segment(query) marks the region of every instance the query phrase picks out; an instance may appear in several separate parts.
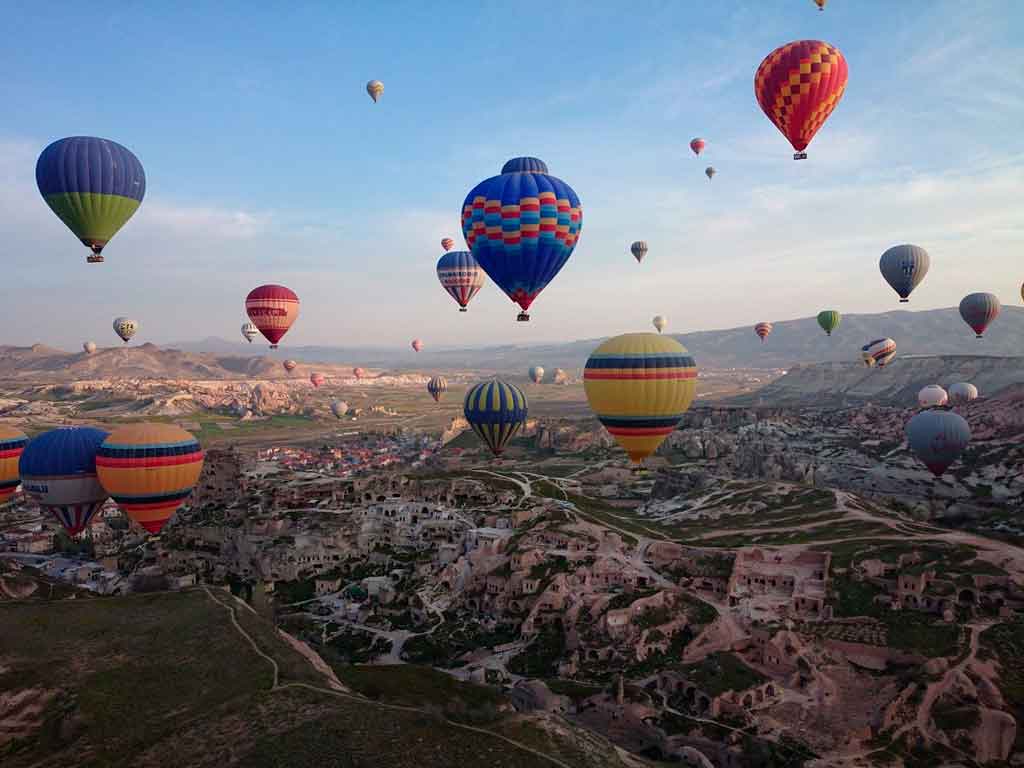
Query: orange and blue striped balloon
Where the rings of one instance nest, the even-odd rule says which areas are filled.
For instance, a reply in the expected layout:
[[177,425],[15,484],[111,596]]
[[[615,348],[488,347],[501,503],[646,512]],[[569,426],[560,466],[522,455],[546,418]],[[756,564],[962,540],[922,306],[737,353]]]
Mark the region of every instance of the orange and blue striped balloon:
[[599,420],[627,453],[632,461],[638,464],[651,455],[674,429],[692,402],[696,391],[697,365],[685,347],[670,337],[652,333],[630,333],[611,338],[599,346],[588,359],[584,373],[584,386],[589,403]]
[[526,395],[517,387],[497,379],[493,379],[476,385],[467,392],[464,402],[464,416],[474,431],[488,446],[494,455],[500,455],[508,441],[523,427],[528,414],[528,405]]
[[126,515],[152,533],[158,533],[191,493],[203,468],[204,454],[198,441],[192,434],[174,425],[154,423],[125,425],[111,433],[97,452],[96,465],[100,482]]
[[0,504],[6,503],[14,494],[20,482],[19,467],[19,459],[28,441],[27,435],[17,429],[0,424]]

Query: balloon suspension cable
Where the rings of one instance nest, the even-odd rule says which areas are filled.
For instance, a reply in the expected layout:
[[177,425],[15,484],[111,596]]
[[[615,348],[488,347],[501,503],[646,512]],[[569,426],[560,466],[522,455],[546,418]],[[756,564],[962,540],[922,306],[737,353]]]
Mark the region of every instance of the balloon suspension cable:
[[793,158],[794,160],[798,160],[807,159],[807,153],[805,152],[796,152],[798,153],[794,153]]
[[525,322],[530,320],[530,315],[524,311],[519,313],[517,317],[517,321],[521,322]]

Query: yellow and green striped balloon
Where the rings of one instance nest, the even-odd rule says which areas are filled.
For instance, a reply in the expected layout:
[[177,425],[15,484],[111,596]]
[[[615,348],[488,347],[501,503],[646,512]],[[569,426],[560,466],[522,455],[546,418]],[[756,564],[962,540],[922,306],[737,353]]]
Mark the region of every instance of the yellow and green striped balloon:
[[507,443],[523,426],[527,417],[528,405],[526,396],[519,388],[495,378],[475,385],[467,392],[464,402],[464,415],[475,433],[490,449],[495,456],[499,456]]
[[832,331],[839,326],[841,320],[841,316],[839,312],[835,310],[825,310],[818,313],[817,317],[817,321],[820,327],[830,336]]

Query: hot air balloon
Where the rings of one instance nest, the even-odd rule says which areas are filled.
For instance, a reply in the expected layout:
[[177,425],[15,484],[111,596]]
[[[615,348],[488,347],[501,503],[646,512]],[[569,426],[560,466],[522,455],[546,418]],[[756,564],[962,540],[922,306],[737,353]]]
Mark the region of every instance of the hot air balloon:
[[312,385],[316,388],[322,385],[325,381],[325,377],[321,374],[317,372],[311,373],[309,378]]
[[755,96],[765,114],[787,139],[796,151],[793,159],[806,159],[804,150],[840,101],[846,85],[848,72],[846,61],[838,49],[827,43],[815,40],[803,40],[789,43],[776,49],[763,60],[755,75]]
[[944,406],[948,403],[949,398],[946,390],[936,384],[930,384],[921,389],[918,394],[918,403],[921,408],[930,408]]
[[769,322],[759,322],[754,327],[755,334],[760,338],[763,344],[765,338],[773,331],[773,324]]
[[527,418],[528,404],[525,394],[517,387],[497,379],[493,379],[475,385],[467,392],[464,402],[464,416],[478,437],[485,442],[495,456],[500,456],[506,444],[523,426]]
[[969,442],[971,434],[969,425],[961,416],[951,411],[940,409],[928,409],[917,414],[907,423],[905,431],[909,447],[936,477],[941,476],[945,471],[960,455]]
[[441,399],[441,395],[446,391],[448,387],[446,379],[440,376],[434,376],[427,382],[427,390],[437,403]]
[[884,367],[894,358],[896,350],[896,344],[892,339],[886,338],[884,339],[877,339],[870,342],[862,347],[862,357],[866,365]]
[[569,378],[568,374],[562,368],[555,368],[552,375],[552,383],[559,385],[564,385],[568,384]]
[[20,457],[19,470],[24,493],[38,503],[43,510],[53,514],[71,536],[75,536],[86,528],[94,515],[109,495],[98,480],[96,462],[98,449],[109,433],[90,427],[60,427],[41,434],[29,441]]
[[705,147],[706,143],[704,139],[699,137],[697,138],[693,138],[690,142],[690,147],[694,154],[699,156]]
[[818,7],[818,11],[823,11],[826,4],[827,0],[813,0],[813,1]]
[[950,399],[954,404],[964,404],[977,399],[979,392],[976,386],[967,382],[957,382],[950,386],[948,391]]
[[438,278],[442,286],[460,306],[460,312],[466,312],[469,301],[479,292],[485,281],[485,273],[469,251],[451,251],[442,255],[438,261],[436,269]]
[[298,365],[296,361],[291,359],[285,359],[282,364],[287,373],[291,373]]
[[412,340],[411,345],[412,349],[417,353],[421,351],[423,347],[423,343],[419,338]]
[[354,367],[353,370],[353,374],[357,380],[361,380],[365,375],[365,370],[361,367]]
[[118,143],[102,138],[80,136],[61,139],[45,148],[38,159],[36,169],[37,186],[46,203],[65,224],[92,252],[86,259],[91,263],[104,262],[103,248],[137,210],[145,196],[146,178],[142,165],[133,153]]
[[299,298],[294,292],[283,286],[272,284],[256,287],[248,294],[245,304],[248,316],[262,334],[270,343],[270,349],[277,349],[279,341],[287,332],[299,315]]
[[331,405],[331,410],[334,416],[339,419],[343,418],[348,413],[349,407],[346,401],[334,400]]
[[90,355],[96,352],[97,347],[95,343],[91,341],[83,342],[83,349],[86,354]]
[[1001,310],[1001,305],[999,299],[991,293],[972,293],[962,299],[959,306],[959,311],[962,318],[976,333],[976,338],[981,339],[985,330],[989,325],[999,314]]
[[378,80],[370,80],[366,86],[366,91],[375,103],[376,103],[384,91],[384,86],[382,82]]
[[246,322],[241,327],[241,333],[246,340],[251,344],[253,340],[258,334],[259,330],[252,322]]
[[638,263],[642,262],[648,251],[648,246],[646,241],[635,241],[630,248],[632,254]]
[[124,513],[151,533],[156,534],[191,494],[203,468],[204,454],[198,441],[192,434],[174,425],[158,423],[139,423],[119,427],[101,444],[96,456],[96,466],[100,482]]
[[9,501],[15,492],[20,482],[19,471],[19,460],[28,441],[28,437],[20,430],[4,425],[0,425],[0,506]]
[[656,315],[652,320],[653,325],[660,334],[667,325],[667,320],[665,316],[661,315]]
[[441,239],[441,246],[445,252],[450,251],[454,247],[455,243],[454,238],[446,237]]
[[589,405],[602,424],[637,465],[651,455],[676,426],[694,399],[697,374],[696,364],[685,348],[671,337],[647,333],[630,333],[611,338],[600,345],[589,357],[584,372],[584,386]]
[[717,172],[715,168],[709,165],[705,170],[705,174],[710,181]]
[[916,245],[903,244],[890,247],[881,256],[879,267],[884,278],[900,297],[900,303],[907,303],[911,292],[922,282],[930,267],[930,258],[926,250]]
[[832,331],[839,326],[841,320],[841,316],[839,312],[834,310],[825,310],[818,313],[817,317],[817,321],[820,327],[830,336]]
[[573,252],[582,231],[582,208],[576,193],[563,181],[548,174],[547,166],[537,158],[521,157],[509,160],[503,167],[500,175],[484,180],[471,190],[465,199],[462,214],[463,233],[474,257],[491,279],[523,310],[516,319],[529,321],[528,309],[537,296],[562,268]]
[[136,334],[138,325],[135,321],[126,317],[119,317],[114,320],[112,325],[115,333],[126,343]]
[[539,366],[531,366],[528,372],[529,377],[534,384],[540,384],[543,379],[545,371],[543,367]]

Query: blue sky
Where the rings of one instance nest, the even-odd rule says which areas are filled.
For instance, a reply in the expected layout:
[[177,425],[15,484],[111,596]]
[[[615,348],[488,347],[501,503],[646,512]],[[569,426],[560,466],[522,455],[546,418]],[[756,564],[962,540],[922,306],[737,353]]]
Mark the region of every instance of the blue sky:
[[[1024,88],[1024,3],[831,0],[823,14],[808,0],[755,0],[745,2],[565,3],[539,13],[500,3],[219,3],[215,4],[117,3],[109,13],[93,4],[61,3],[7,9],[0,86],[0,236],[3,240],[8,316],[1,344],[42,342],[72,348],[85,337],[111,344],[110,319],[123,313],[140,321],[139,339],[158,343],[213,335],[236,339],[247,290],[264,282],[282,282],[300,293],[303,312],[284,344],[404,344],[415,335],[432,345],[547,342],[644,329],[658,312],[679,332],[812,315],[824,307],[859,313],[896,308],[896,298],[877,274],[878,255],[892,243],[910,241],[932,253],[932,271],[914,295],[911,308],[951,307],[967,292],[987,289],[1016,304],[1024,274]],[[457,237],[459,209],[467,190],[514,155],[538,155],[578,192],[585,210],[584,231],[571,261],[533,306],[531,324],[514,323],[516,309],[491,282],[462,316],[433,276],[441,236]],[[37,196],[34,159],[51,140],[76,134],[104,135],[131,147],[147,168],[148,194],[139,212],[108,246],[105,265],[85,265],[84,250]],[[801,162],[756,105],[751,82],[758,63],[776,46],[801,38],[825,39],[841,48],[851,69],[846,95]],[[369,78],[384,80],[386,92],[375,106],[363,90]],[[638,267],[627,247],[641,237],[651,248]],[[698,134],[709,141],[699,160],[686,146]],[[708,163],[720,171],[710,184],[702,172]]]

